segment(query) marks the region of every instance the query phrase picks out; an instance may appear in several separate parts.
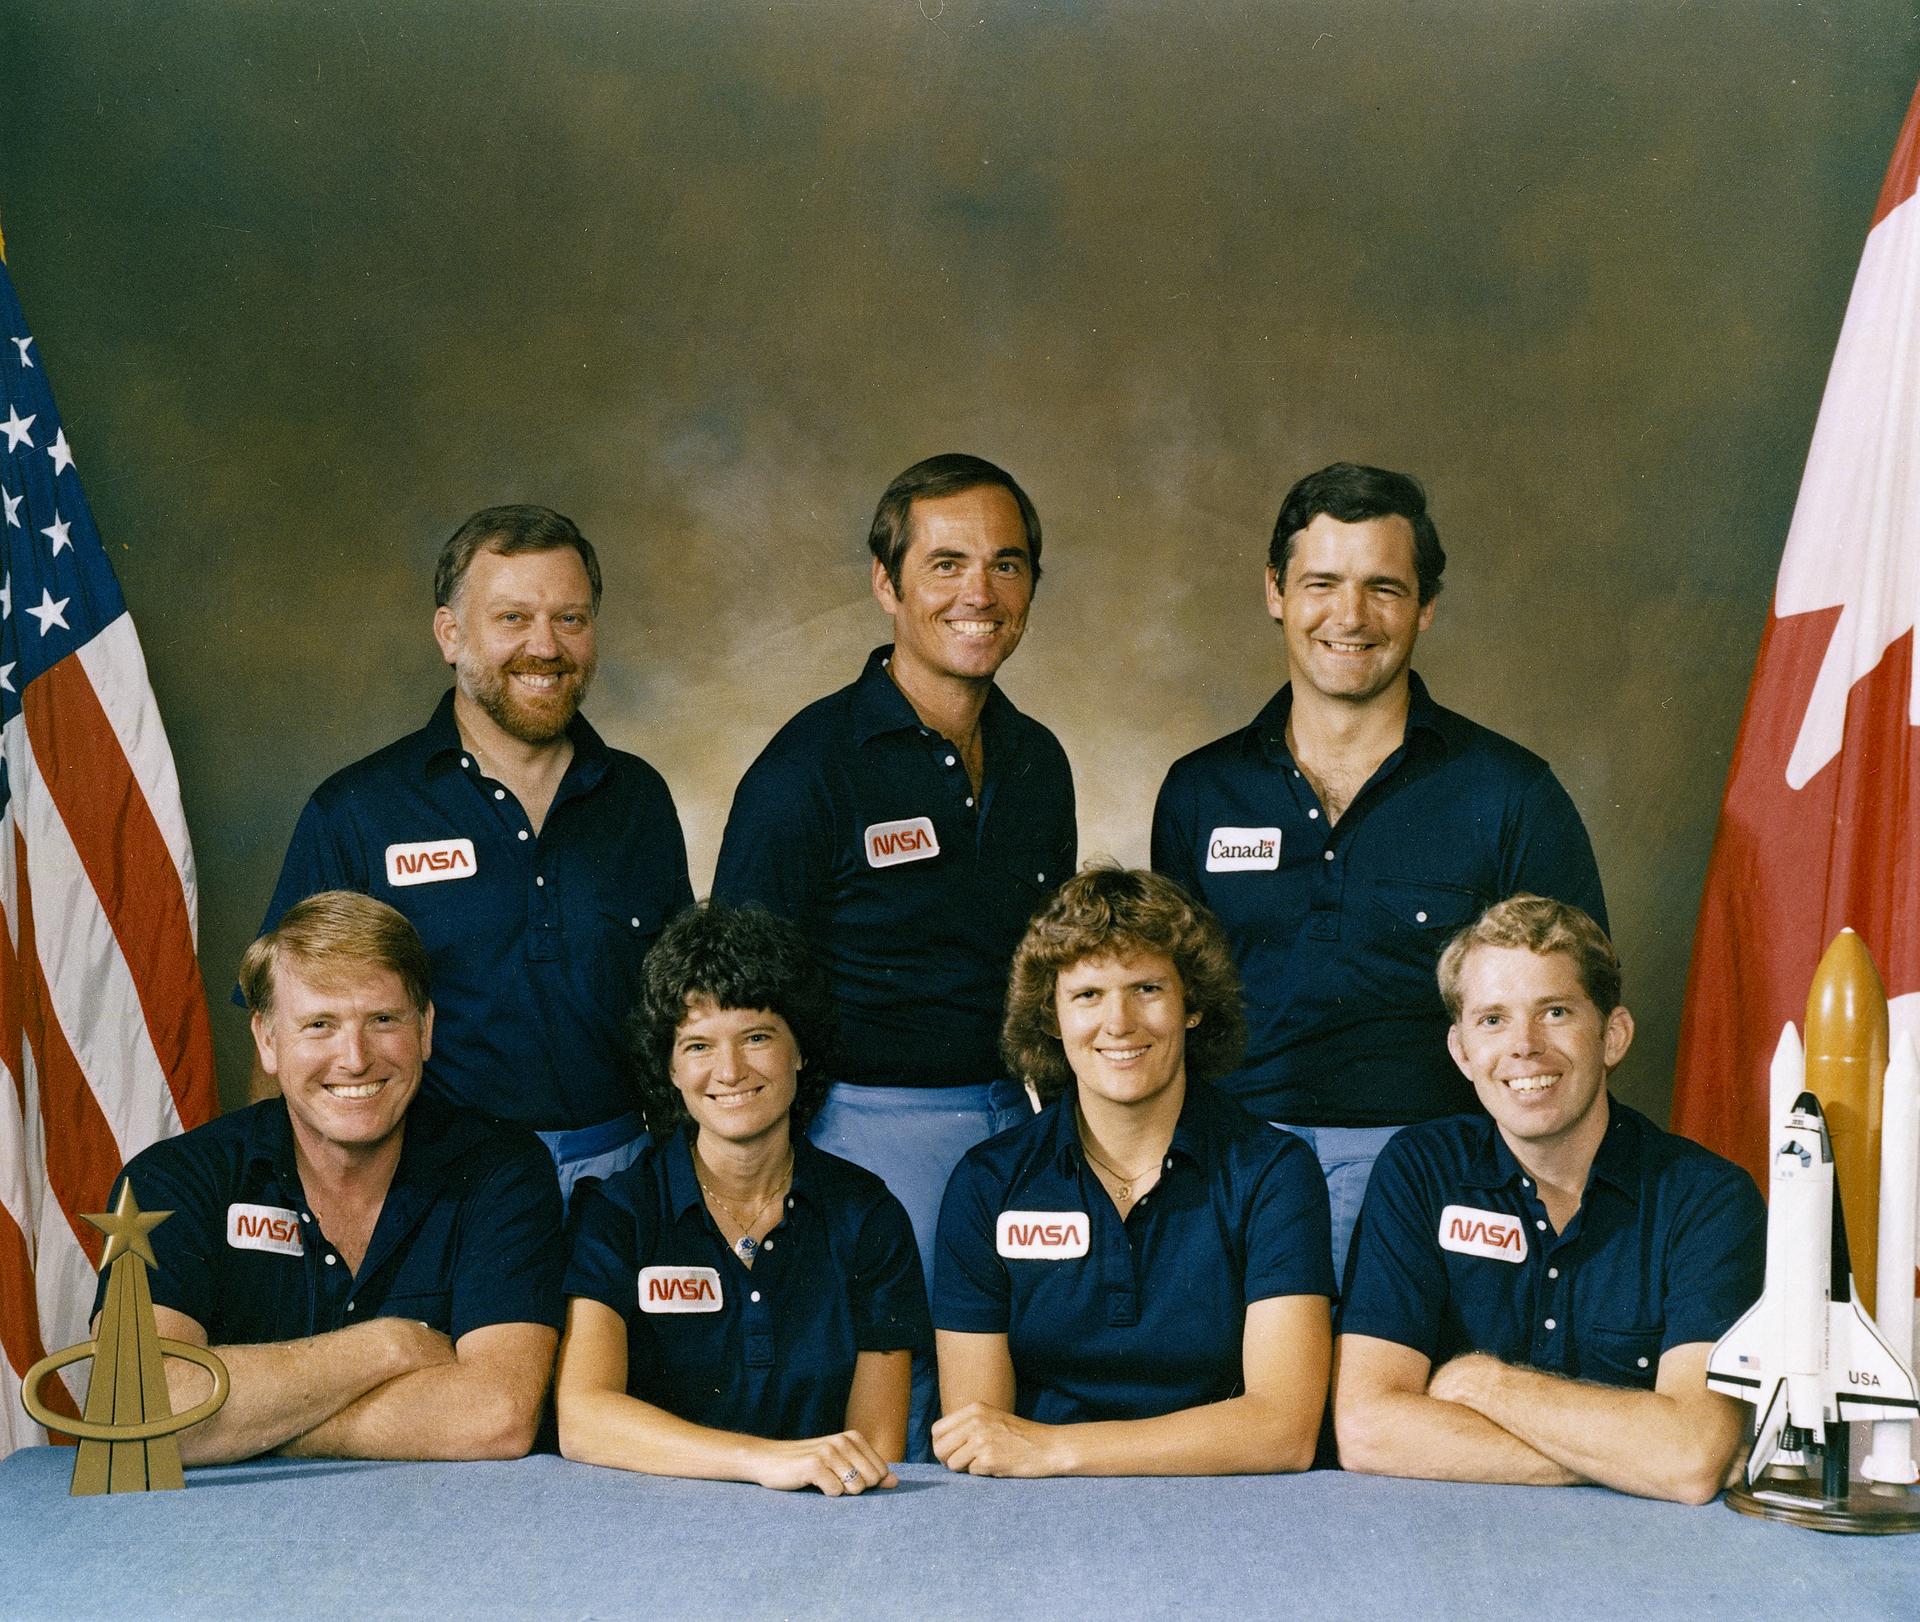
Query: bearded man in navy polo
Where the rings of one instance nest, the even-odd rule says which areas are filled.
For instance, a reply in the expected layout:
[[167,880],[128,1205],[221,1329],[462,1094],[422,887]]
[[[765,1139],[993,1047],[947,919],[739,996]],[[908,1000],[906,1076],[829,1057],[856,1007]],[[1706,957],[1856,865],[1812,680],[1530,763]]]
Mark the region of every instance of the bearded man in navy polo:
[[426,1091],[458,1107],[534,1129],[554,1156],[564,1193],[582,1176],[606,1176],[632,1162],[646,1142],[625,1066],[624,1028],[647,947],[692,897],[680,824],[666,783],[643,759],[608,746],[578,712],[595,669],[602,582],[596,551],[569,518],[539,506],[497,506],[474,514],[444,544],[435,573],[433,634],[455,681],[424,728],[329,777],[302,810],[262,929],[269,929],[301,897],[332,888],[356,889],[392,904],[418,928],[431,957],[439,1022]]

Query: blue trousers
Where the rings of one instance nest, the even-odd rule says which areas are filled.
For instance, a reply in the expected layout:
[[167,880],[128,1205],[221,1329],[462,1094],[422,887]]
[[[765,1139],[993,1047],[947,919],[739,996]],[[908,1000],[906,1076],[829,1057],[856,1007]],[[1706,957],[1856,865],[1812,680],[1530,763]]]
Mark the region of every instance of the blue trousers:
[[556,1164],[564,1210],[569,1204],[574,1184],[586,1178],[606,1178],[632,1164],[651,1140],[637,1112],[630,1112],[594,1126],[572,1131],[537,1132]]
[[1275,1122],[1270,1123],[1303,1139],[1316,1154],[1328,1184],[1332,1223],[1332,1259],[1336,1288],[1342,1287],[1350,1242],[1376,1158],[1400,1127],[1314,1127]]
[[[911,1222],[931,1300],[938,1215],[947,1180],[968,1148],[1032,1115],[1032,1106],[1023,1088],[1010,1081],[996,1081],[988,1084],[935,1088],[889,1087],[835,1083],[809,1131],[815,1145],[878,1174],[905,1208]],[[931,1462],[930,1428],[938,1412],[937,1372],[930,1357],[915,1359],[912,1409],[908,1437],[908,1462]]]

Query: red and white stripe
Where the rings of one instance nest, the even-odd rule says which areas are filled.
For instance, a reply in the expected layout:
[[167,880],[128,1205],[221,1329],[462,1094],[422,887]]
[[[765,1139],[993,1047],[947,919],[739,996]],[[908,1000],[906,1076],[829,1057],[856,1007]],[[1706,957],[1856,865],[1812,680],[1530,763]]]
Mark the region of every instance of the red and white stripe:
[[[35,679],[1,738],[13,798],[0,824],[0,901],[7,925],[0,939],[0,1065],[8,1082],[0,1098],[0,1349],[0,1454],[43,1436],[18,1407],[19,1377],[39,1355],[86,1338],[100,1238],[81,1215],[105,1210],[119,1166],[149,1143],[211,1118],[216,1106],[210,1030],[197,960],[194,868],[174,769],[131,621],[124,613],[76,653]],[[49,1381],[42,1397],[57,1408],[59,1394]]]

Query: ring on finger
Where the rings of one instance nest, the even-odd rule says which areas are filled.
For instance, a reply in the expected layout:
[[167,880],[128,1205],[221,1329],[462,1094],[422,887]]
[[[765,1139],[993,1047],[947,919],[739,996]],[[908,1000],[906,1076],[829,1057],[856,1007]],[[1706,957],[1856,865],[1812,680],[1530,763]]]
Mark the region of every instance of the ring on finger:
[[862,1482],[859,1472],[851,1467],[841,1472],[840,1478],[844,1486],[850,1490],[855,1488]]

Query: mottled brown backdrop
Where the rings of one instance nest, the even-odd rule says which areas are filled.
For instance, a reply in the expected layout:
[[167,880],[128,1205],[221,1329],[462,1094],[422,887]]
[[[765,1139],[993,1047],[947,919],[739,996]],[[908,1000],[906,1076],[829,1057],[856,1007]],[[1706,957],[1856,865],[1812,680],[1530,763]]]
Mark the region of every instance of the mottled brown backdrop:
[[1728,758],[1801,464],[1876,188],[1920,61],[1912,4],[1570,0],[764,3],[7,3],[0,7],[0,226],[93,503],[139,625],[176,752],[202,873],[202,942],[230,1103],[245,1090],[241,1021],[223,999],[304,795],[324,773],[422,722],[444,681],[428,633],[430,560],[457,520],[482,503],[536,500],[572,513],[602,549],[609,585],[593,720],[668,776],[704,890],[735,778],[786,713],[850,676],[885,624],[867,592],[863,530],[884,481],[924,453],[966,447],[1008,464],[1046,521],[1048,576],[1006,687],[1063,738],[1081,790],[1083,849],[1143,861],[1152,794],[1172,757],[1248,719],[1276,683],[1281,651],[1257,591],[1266,531],[1292,478],[1339,456],[1409,468],[1427,480],[1452,567],[1420,664],[1438,696],[1548,756],[1593,830],[1643,1036],[1621,1091],[1664,1113],[1695,908]]

